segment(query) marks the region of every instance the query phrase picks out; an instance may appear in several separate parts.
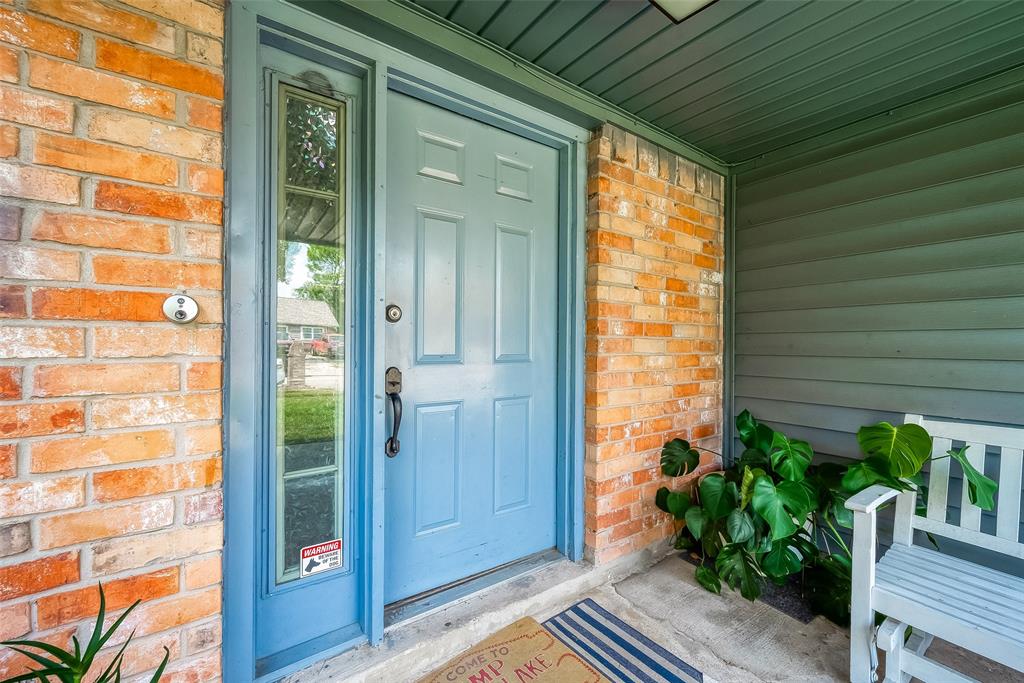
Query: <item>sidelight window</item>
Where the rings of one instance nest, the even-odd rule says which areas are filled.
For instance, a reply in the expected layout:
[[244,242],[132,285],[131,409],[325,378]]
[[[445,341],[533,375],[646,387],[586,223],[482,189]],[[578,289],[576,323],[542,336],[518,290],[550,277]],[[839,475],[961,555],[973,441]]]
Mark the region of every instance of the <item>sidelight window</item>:
[[299,325],[298,335],[279,325],[274,343],[277,379],[272,412],[275,421],[276,447],[276,582],[284,583],[316,571],[315,562],[300,559],[301,549],[343,538],[345,364],[344,343],[329,347],[322,339],[327,329],[344,338],[346,316],[345,103],[289,86],[281,86],[277,103],[276,246],[276,282],[277,320]]

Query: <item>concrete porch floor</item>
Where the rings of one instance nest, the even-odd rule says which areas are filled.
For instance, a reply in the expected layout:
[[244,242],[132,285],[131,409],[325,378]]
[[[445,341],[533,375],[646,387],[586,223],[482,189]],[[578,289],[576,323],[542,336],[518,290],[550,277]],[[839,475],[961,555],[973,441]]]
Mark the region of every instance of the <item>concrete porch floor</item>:
[[[338,681],[404,683],[414,681],[484,637],[523,616],[532,616],[541,621],[588,596],[719,683],[847,681],[848,633],[821,617],[805,625],[763,602],[748,602],[736,593],[710,594],[695,584],[693,566],[674,555],[663,557],[644,552],[637,557],[597,568],[560,561],[490,588],[444,608],[390,628],[380,648],[364,646],[306,668],[285,679],[289,683]],[[1024,683],[1024,676],[937,640],[928,655],[983,682]]]

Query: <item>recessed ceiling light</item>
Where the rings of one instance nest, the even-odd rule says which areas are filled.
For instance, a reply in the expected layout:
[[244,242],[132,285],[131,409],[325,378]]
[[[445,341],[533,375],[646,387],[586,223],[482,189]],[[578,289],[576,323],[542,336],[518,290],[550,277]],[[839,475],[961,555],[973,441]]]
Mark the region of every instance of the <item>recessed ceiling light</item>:
[[650,0],[651,4],[659,9],[675,23],[679,23],[714,3],[717,0]]

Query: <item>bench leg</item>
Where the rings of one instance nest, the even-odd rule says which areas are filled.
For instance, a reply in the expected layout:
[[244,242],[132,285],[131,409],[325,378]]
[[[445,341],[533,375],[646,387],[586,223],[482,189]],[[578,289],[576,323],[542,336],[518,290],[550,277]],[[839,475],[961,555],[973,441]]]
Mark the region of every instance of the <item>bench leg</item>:
[[875,582],[876,537],[875,520],[875,512],[855,513],[853,523],[853,542],[851,588],[851,612],[850,677],[851,683],[874,683],[875,679],[876,649],[874,641],[875,619],[875,611],[872,604],[872,589]]
[[874,611],[863,601],[854,600],[851,605],[851,614],[850,677],[851,683],[874,683],[876,676],[874,669],[874,652],[875,648],[874,637]]
[[908,626],[888,617],[879,628],[877,635],[877,643],[879,648],[885,651],[886,655],[885,664],[885,683],[909,683],[910,678],[909,674],[904,673],[903,659],[904,645]]

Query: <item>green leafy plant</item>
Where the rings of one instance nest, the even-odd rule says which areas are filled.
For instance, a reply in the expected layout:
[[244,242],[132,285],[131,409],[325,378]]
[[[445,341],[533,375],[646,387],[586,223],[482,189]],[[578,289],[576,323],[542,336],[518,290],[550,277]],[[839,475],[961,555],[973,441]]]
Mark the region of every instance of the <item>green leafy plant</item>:
[[[926,462],[949,456],[961,464],[971,502],[986,510],[993,509],[996,483],[979,472],[968,460],[965,447],[937,457],[931,455],[932,438],[921,426],[912,424],[896,426],[884,422],[860,428],[856,438],[866,458],[850,466],[830,462],[814,463],[812,445],[769,428],[745,410],[736,417],[736,431],[745,449],[734,466],[703,476],[691,492],[672,491],[664,487],[657,492],[655,504],[679,522],[676,548],[698,550],[702,561],[694,578],[710,592],[720,593],[723,582],[750,600],[758,598],[766,581],[782,584],[799,574],[805,595],[814,610],[841,624],[849,621],[852,554],[839,529],[852,527],[852,513],[844,507],[848,497],[876,483],[902,490],[917,489],[922,507],[926,493],[920,473]],[[699,451],[681,438],[666,442],[661,459],[662,473],[674,477],[694,472],[699,461]]]
[[[757,423],[749,413],[743,413],[736,423],[748,449],[735,467],[703,476],[691,494],[660,489],[656,498],[657,506],[668,512],[683,525],[676,540],[677,548],[698,547],[704,561],[696,578],[708,590],[718,593],[723,582],[750,599],[758,598],[765,580],[783,580],[792,571],[799,571],[805,561],[800,546],[811,547],[808,538],[798,533],[814,505],[815,494],[809,483],[804,482],[812,451],[806,442],[792,440]],[[676,477],[694,471],[699,459],[698,451],[680,438],[667,443],[662,456],[662,471]]]
[[[103,626],[106,613],[105,595],[101,583],[98,588],[100,601],[98,615],[90,638],[83,651],[77,637],[72,637],[74,651],[68,651],[46,642],[26,640],[7,641],[2,644],[24,655],[42,667],[7,679],[0,683],[14,683],[22,681],[38,681],[44,683],[55,680],[61,683],[82,683],[91,672],[96,656],[140,601],[136,601],[117,618],[104,633]],[[120,670],[125,652],[134,635],[133,631],[104,670],[90,679],[90,683],[120,683],[122,675]],[[164,657],[151,679],[151,683],[158,683],[168,662],[170,651],[164,646]],[[34,652],[24,648],[33,648],[41,652]]]

